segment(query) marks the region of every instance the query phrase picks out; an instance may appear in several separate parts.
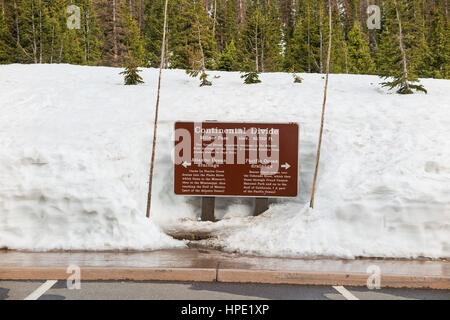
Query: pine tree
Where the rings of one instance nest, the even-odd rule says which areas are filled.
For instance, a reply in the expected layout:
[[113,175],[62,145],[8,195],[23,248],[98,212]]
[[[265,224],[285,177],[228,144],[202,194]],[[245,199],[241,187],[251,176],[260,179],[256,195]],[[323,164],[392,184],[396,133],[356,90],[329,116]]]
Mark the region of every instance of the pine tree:
[[393,0],[395,1],[385,3],[386,7],[386,28],[382,34],[378,54],[379,74],[385,81],[380,84],[391,89],[398,88],[397,93],[402,94],[412,94],[414,90],[426,92],[425,88],[421,85],[413,84],[419,80],[417,76],[414,72],[412,58],[416,49],[415,44],[412,7],[408,0]]
[[426,30],[425,5],[426,5],[425,0],[415,0],[413,6],[411,9],[413,11],[414,23],[414,27],[411,31],[414,36],[416,44],[411,56],[411,67],[416,75],[423,78],[429,78],[434,76],[433,67],[433,60],[432,53],[429,46],[426,38],[427,34]]
[[102,58],[103,36],[102,32],[98,23],[98,18],[94,8],[92,0],[81,0],[79,4],[81,8],[81,24],[82,29],[81,46],[84,52],[84,60],[86,64],[91,65],[96,65],[100,62]]
[[320,14],[322,9],[320,9],[321,3],[313,0],[304,0],[299,6],[299,16],[295,25],[293,38],[289,42],[286,52],[286,56],[284,66],[285,70],[290,70],[293,65],[295,71],[300,72],[316,73],[322,71],[321,55],[323,47],[321,51],[321,44],[323,41],[323,35],[320,31],[321,25],[319,18],[323,19]]
[[140,32],[137,23],[131,15],[131,14],[124,13],[126,21],[126,32],[125,43],[128,50],[128,57],[131,57],[134,62],[139,66],[146,66],[147,64],[146,54],[143,41],[140,35]]
[[240,76],[244,79],[244,83],[247,84],[252,84],[261,83],[261,81],[259,78],[259,73],[254,71],[249,71],[251,72],[247,72]]
[[[164,0],[147,0],[145,4],[145,10],[148,14],[145,15],[144,27],[142,31],[145,49],[148,54],[149,66],[154,67],[159,67],[160,65],[161,48],[162,40],[164,16],[164,7],[165,3]],[[171,44],[171,38],[176,35],[178,29],[173,27],[175,19],[173,1],[169,1],[168,6],[168,17],[170,33],[166,35],[167,39],[167,43]]]
[[242,65],[244,69],[254,71],[259,74],[261,63],[261,57],[262,29],[263,19],[261,11],[259,8],[255,8],[248,17],[247,21],[243,30],[240,40],[240,53],[243,57]]
[[49,31],[47,39],[49,43],[47,52],[48,54],[47,59],[48,63],[52,63],[61,62],[61,53],[62,55],[64,33],[67,28],[66,21],[65,4],[67,3],[63,0],[55,0],[47,4],[47,8],[49,17]]
[[306,72],[310,71],[311,62],[309,58],[310,53],[307,40],[308,34],[308,30],[304,30],[307,28],[307,20],[300,18],[295,25],[292,38],[289,42],[287,48],[284,62],[284,66],[285,70],[291,70],[299,72]]
[[96,3],[97,11],[100,23],[100,27],[103,31],[104,35],[103,47],[102,64],[110,66],[122,66],[125,58],[128,52],[125,43],[125,17],[123,16],[124,10],[123,11],[124,0],[97,0]]
[[200,78],[201,82],[200,86],[210,86],[213,84],[207,79],[209,74],[206,74],[206,63],[205,44],[210,46],[213,41],[212,35],[208,29],[203,28],[203,23],[208,22],[207,16],[203,6],[196,0],[195,0],[186,7],[187,10],[185,18],[193,17],[193,22],[190,26],[186,35],[188,40],[192,40],[191,45],[186,48],[187,57],[189,58],[189,67],[186,73],[195,78],[200,72],[201,74]]
[[[170,67],[186,69],[192,69],[196,70],[200,69],[203,61],[207,69],[213,68],[215,64],[216,44],[212,34],[212,25],[213,21],[206,11],[205,8],[199,0],[180,0],[176,8],[175,17],[172,19],[173,29],[169,29],[169,34],[173,34],[169,39],[170,55],[169,59]],[[200,30],[200,42],[199,39],[199,28]]]
[[[338,8],[332,5],[332,26],[333,38],[332,45],[330,67],[330,73],[347,73],[348,69],[347,47],[346,43],[345,38],[339,16]],[[327,49],[328,44],[326,41],[329,36],[329,20],[326,14],[323,14],[323,18],[324,20],[323,24],[324,28],[323,35],[323,39],[326,43],[323,47],[323,52],[328,52],[328,47]],[[328,13],[328,9],[323,11]],[[323,57],[324,62],[326,57]],[[322,72],[324,71],[322,67]]]
[[227,44],[228,44],[232,41],[236,42],[238,39],[238,28],[236,20],[237,10],[236,12],[237,4],[237,0],[218,0],[217,3],[217,22],[215,38],[218,45],[219,52],[223,52]]
[[238,70],[239,66],[237,54],[237,50],[233,38],[226,46],[222,53],[219,55],[217,64],[217,68],[218,70],[227,71],[231,71]]
[[262,23],[261,27],[261,72],[270,72],[281,71],[282,61],[282,57],[281,53],[282,49],[282,33],[280,12],[276,6],[276,1],[263,1]]
[[292,69],[290,71],[293,77],[294,81],[294,83],[301,83],[303,82],[303,78],[302,78],[296,74],[294,68],[290,68]]
[[5,10],[5,7],[3,7],[3,3],[0,3],[0,64],[4,64],[11,63],[13,60],[13,48],[10,44],[12,41],[11,33],[10,35],[6,22],[6,19],[4,14]]
[[126,66],[124,71],[120,72],[121,75],[124,75],[124,84],[127,85],[135,85],[139,84],[144,83],[143,79],[142,78],[138,73],[142,71],[138,69],[138,62],[133,59],[132,57],[128,57],[126,62]]
[[430,49],[433,60],[432,66],[433,68],[433,77],[438,78],[450,79],[450,30],[448,22],[444,22],[444,18],[441,12],[435,9],[432,13],[432,18],[430,32]]
[[370,52],[368,41],[363,38],[360,28],[357,22],[355,21],[353,26],[348,35],[348,56],[349,72],[355,74],[373,74],[375,71],[375,65],[371,57]]

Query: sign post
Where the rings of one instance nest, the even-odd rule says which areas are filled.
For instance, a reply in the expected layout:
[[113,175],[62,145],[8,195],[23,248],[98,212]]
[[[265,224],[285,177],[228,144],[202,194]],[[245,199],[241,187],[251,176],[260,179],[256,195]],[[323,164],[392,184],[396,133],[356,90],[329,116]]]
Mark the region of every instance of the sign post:
[[214,221],[214,197],[251,197],[255,198],[254,216],[264,212],[268,207],[268,198],[289,197],[296,197],[298,193],[298,156],[299,128],[297,123],[238,123],[216,122],[175,122],[174,179],[174,191],[176,195],[195,196],[202,196],[202,220]]

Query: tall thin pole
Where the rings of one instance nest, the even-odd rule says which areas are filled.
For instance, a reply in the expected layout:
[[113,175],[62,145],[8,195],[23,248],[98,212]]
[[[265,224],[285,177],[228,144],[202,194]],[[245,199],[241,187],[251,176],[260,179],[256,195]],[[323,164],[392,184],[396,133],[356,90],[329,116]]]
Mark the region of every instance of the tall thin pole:
[[152,185],[154,166],[155,153],[157,134],[157,127],[159,106],[160,96],[161,80],[162,70],[164,65],[165,53],[166,30],[167,28],[167,18],[168,0],[165,1],[164,21],[163,32],[163,36],[161,48],[161,56],[159,74],[158,83],[156,104],[155,111],[154,125],[153,140],[152,152],[150,169],[149,180],[149,186],[148,193],[147,206],[146,217],[149,218],[150,216],[151,203],[152,189]]
[[331,0],[328,1],[329,9],[329,38],[328,51],[326,71],[326,78],[324,92],[324,97],[322,109],[321,123],[320,130],[318,146],[316,158],[315,170],[314,175],[312,188],[310,204],[310,208],[314,208],[314,200],[318,171],[320,156],[321,147],[322,141],[323,131],[325,116],[325,110],[327,98],[327,92],[329,76],[330,62],[331,57],[332,35],[332,19]]

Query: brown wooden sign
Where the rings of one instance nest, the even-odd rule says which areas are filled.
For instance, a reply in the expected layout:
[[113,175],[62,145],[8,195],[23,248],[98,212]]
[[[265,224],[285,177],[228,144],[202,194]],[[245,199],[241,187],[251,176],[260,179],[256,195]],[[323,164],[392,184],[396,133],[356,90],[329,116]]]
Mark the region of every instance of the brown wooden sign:
[[296,197],[298,193],[298,156],[299,128],[297,123],[233,123],[211,122],[175,122],[174,179],[174,192],[178,195],[213,196],[273,197]]

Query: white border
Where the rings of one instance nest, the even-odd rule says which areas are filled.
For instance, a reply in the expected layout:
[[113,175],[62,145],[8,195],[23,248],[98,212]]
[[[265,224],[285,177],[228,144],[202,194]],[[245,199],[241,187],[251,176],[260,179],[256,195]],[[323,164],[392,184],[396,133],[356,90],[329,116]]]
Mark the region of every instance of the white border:
[[[298,129],[298,134],[297,157],[297,173],[296,171],[297,179],[297,194],[294,196],[280,196],[260,195],[256,196],[248,195],[213,195],[201,194],[203,195],[195,194],[179,194],[175,193],[175,167],[176,165],[174,161],[173,167],[174,173],[172,182],[173,186],[172,191],[175,196],[203,197],[206,197],[235,198],[235,197],[242,198],[271,198],[273,199],[278,198],[289,199],[293,199],[298,197],[300,193],[300,180],[299,176],[300,160],[299,148],[300,142],[300,126],[298,122],[275,122],[241,121],[219,121],[215,120],[193,121],[188,121],[179,120],[175,121],[174,120],[173,131],[174,133],[176,124],[180,122],[191,123],[229,123],[234,123],[241,124],[239,123],[258,124],[286,124],[284,125],[296,124]],[[173,143],[176,141],[172,141]]]

